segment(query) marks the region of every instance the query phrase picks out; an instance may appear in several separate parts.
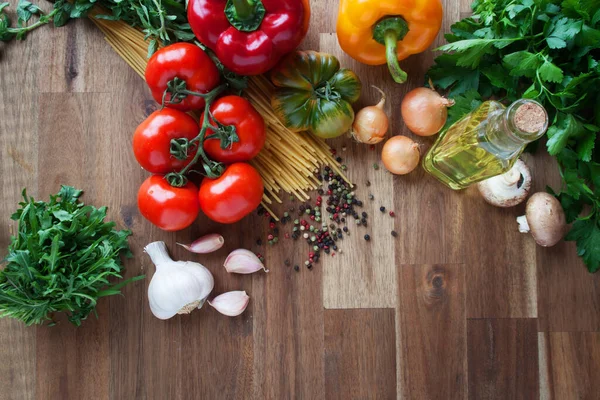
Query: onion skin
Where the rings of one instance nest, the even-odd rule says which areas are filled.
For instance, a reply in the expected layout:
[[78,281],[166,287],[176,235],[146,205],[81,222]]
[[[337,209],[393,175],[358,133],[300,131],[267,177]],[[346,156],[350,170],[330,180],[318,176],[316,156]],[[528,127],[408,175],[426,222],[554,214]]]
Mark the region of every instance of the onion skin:
[[372,86],[380,92],[382,97],[379,102],[375,105],[365,107],[356,114],[352,127],[351,134],[356,141],[367,144],[375,144],[380,142],[384,139],[389,127],[389,120],[387,115],[383,110],[386,99],[385,93],[380,89],[374,86]]
[[390,138],[384,145],[382,151],[382,161],[386,169],[392,173],[398,175],[404,175],[409,173],[415,169],[419,163],[420,157],[419,145],[409,138],[401,135]]
[[453,106],[454,102],[441,96],[433,89],[423,87],[419,87],[407,93],[402,102],[401,107],[401,114],[404,121],[409,130],[415,134],[421,136],[430,136],[439,132],[445,124],[447,119],[447,107]]

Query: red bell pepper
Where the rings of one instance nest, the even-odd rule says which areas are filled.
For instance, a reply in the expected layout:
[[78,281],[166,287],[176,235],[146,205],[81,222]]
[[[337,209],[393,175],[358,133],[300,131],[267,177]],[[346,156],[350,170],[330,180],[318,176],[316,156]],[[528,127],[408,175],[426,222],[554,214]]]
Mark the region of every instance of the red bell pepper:
[[299,45],[307,32],[310,13],[309,0],[190,0],[188,6],[188,20],[195,35],[202,43],[215,52],[217,56],[226,68],[240,75],[255,75],[264,73],[273,67],[283,55],[292,51]]

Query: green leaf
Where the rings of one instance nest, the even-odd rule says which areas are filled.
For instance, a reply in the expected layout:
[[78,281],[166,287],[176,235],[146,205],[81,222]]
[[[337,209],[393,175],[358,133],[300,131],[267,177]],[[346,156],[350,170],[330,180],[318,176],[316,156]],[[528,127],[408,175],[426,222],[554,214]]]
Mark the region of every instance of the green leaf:
[[547,59],[545,59],[544,62],[539,69],[539,73],[540,77],[543,81],[549,82],[553,82],[558,83],[562,81],[564,77],[563,72],[561,69]]
[[466,115],[474,110],[482,103],[482,99],[479,93],[475,90],[470,90],[461,95],[453,96],[452,99],[456,102],[453,106],[448,109],[448,119],[446,123],[445,127],[448,127]]
[[587,162],[591,161],[592,157],[592,153],[595,145],[596,135],[596,131],[592,132],[589,132],[582,137],[578,142],[577,147],[577,153],[579,158],[583,161]]
[[558,155],[565,147],[570,138],[580,135],[585,131],[581,123],[574,118],[572,114],[565,114],[559,113],[558,122],[550,127],[547,132],[548,139],[547,144],[548,152],[552,155]]
[[592,216],[591,218],[575,221],[570,232],[567,235],[565,239],[569,241],[575,241],[576,243],[578,255],[582,257],[590,273],[597,272],[600,268],[600,226],[596,216]]
[[509,90],[513,87],[513,79],[508,75],[503,67],[499,64],[495,64],[485,68],[481,68],[482,74],[488,78],[493,86],[504,89]]
[[546,40],[547,43],[549,48],[554,49],[558,49],[565,48],[567,45],[566,41],[562,39],[554,37],[547,37]]
[[511,38],[507,39],[475,39],[463,40],[447,44],[434,50],[449,51],[454,51],[460,54],[455,65],[472,68],[476,68],[484,55],[492,53],[494,47],[498,48],[502,48],[519,39],[520,38]]
[[149,43],[148,48],[147,58],[149,58],[157,51],[158,47],[158,42],[156,39],[152,39]]
[[502,60],[505,69],[509,70],[511,76],[519,77],[520,76],[530,77],[530,78],[535,76],[536,71],[542,63],[541,57],[537,54],[526,51],[518,51],[504,56]]

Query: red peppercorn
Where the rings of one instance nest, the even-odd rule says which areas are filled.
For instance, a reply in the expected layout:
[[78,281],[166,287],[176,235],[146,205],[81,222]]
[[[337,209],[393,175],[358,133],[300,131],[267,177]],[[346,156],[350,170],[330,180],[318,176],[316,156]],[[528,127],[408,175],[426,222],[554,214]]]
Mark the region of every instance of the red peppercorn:
[[392,218],[393,217],[395,216],[395,212],[394,211],[390,211],[389,214]]
[[313,258],[314,256],[314,252],[309,252],[309,258]]
[[312,216],[311,214],[310,219],[314,221],[315,220],[315,216],[313,214]]
[[270,224],[269,222],[269,227],[272,229],[276,228],[275,227],[275,223],[271,222]]
[[285,235],[284,235],[286,239],[289,239],[290,238],[290,234],[289,233],[285,233]]
[[271,234],[270,233],[267,237],[268,240],[273,240],[274,236]]
[[322,199],[321,195],[320,197],[319,195],[317,198],[317,201],[321,201]]

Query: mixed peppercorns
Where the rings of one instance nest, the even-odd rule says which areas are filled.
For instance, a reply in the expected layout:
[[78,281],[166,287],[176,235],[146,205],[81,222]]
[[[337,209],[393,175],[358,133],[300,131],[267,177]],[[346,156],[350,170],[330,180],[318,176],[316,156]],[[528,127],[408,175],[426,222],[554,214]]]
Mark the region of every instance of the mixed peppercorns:
[[[323,170],[316,173],[319,181],[323,182],[323,187],[318,189],[314,204],[310,204],[310,200],[295,207],[290,207],[283,215],[280,221],[282,225],[292,224],[291,230],[283,235],[287,239],[297,240],[301,238],[305,240],[310,247],[304,264],[307,269],[311,270],[323,253],[332,256],[342,252],[339,245],[341,240],[350,235],[350,230],[348,223],[354,220],[355,226],[369,227],[369,216],[367,212],[357,210],[363,207],[363,203],[356,195],[349,183],[327,165]],[[269,231],[267,239],[269,245],[273,245],[279,242],[279,231],[276,220],[263,208],[259,207],[258,213],[269,219]],[[366,233],[363,238],[367,242],[371,240],[370,234]],[[286,259],[284,264],[289,267],[293,264],[290,259]],[[301,266],[294,264],[293,269],[298,272]],[[260,238],[256,240],[256,244],[260,246],[263,242]],[[385,213],[387,208],[380,206],[380,212]],[[390,217],[395,217],[394,211],[389,211]],[[391,231],[392,236],[397,237],[397,231]],[[369,199],[374,201],[374,196],[369,194]],[[338,156],[336,160],[341,163],[342,158]],[[370,186],[371,182],[366,180],[366,186]],[[290,200],[296,202],[295,198],[291,195]],[[378,165],[374,163],[374,168],[378,169]]]

